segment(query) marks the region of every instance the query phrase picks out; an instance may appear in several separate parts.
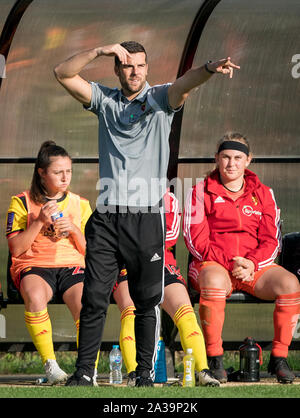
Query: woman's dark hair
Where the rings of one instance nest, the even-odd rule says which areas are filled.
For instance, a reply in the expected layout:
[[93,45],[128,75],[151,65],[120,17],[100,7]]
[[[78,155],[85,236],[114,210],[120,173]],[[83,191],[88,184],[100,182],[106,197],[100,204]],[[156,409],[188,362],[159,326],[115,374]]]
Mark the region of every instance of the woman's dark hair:
[[36,203],[44,203],[47,192],[44,187],[38,170],[40,168],[45,171],[46,171],[52,162],[50,157],[56,157],[58,156],[71,158],[67,151],[63,147],[59,146],[53,141],[46,141],[41,145],[36,161],[33,174],[30,191],[30,198]]
[[[124,41],[126,42],[122,42],[120,45],[124,48],[130,53],[137,53],[141,52],[145,53],[145,60],[147,64],[147,54],[144,47],[140,44],[138,42],[132,41]],[[117,68],[120,64],[120,61],[118,57],[116,55],[115,58],[115,65]]]

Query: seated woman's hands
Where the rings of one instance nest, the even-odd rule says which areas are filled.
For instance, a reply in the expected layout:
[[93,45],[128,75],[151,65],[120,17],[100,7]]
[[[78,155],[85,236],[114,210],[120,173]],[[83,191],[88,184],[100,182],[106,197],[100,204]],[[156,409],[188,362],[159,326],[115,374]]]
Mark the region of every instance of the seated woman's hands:
[[233,258],[234,262],[234,266],[232,272],[231,272],[233,277],[240,280],[245,281],[252,281],[254,278],[254,271],[255,267],[253,262],[250,260],[243,257],[237,256]]
[[57,229],[58,236],[68,236],[69,234],[73,234],[77,228],[76,227],[68,216],[64,217],[62,217],[55,220],[54,225],[56,231]]
[[66,237],[70,234],[74,234],[77,229],[69,217],[65,216],[58,218],[53,222],[51,216],[55,213],[59,211],[59,208],[55,200],[48,201],[44,206],[42,206],[39,216],[39,219],[47,226],[53,223],[56,232],[58,237],[66,236]]
[[46,225],[48,225],[52,223],[51,215],[52,215],[59,210],[58,206],[55,200],[51,200],[44,204],[41,208],[38,219],[39,220]]

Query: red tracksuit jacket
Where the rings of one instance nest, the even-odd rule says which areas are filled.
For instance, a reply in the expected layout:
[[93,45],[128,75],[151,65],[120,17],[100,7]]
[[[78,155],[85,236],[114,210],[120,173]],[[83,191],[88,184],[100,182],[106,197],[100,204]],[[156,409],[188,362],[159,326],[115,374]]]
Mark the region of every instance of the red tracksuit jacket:
[[280,211],[277,207],[272,189],[261,183],[257,176],[249,170],[245,170],[245,186],[244,193],[235,202],[229,197],[219,179],[219,174],[216,170],[202,182],[200,182],[191,189],[187,197],[184,213],[183,226],[183,233],[185,242],[193,257],[201,261],[215,261],[222,265],[230,272],[233,267],[232,257],[241,256],[254,261],[256,271],[273,263],[277,255],[281,245],[280,218]]

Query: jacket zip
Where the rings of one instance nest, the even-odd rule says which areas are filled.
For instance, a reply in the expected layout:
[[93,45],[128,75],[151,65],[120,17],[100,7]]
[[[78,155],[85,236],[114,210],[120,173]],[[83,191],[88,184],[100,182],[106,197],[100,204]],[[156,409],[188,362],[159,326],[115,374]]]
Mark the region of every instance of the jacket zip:
[[[240,209],[240,205],[238,202],[238,205],[236,200],[235,202],[234,202],[238,217],[239,223],[239,228],[242,229],[242,221],[240,212],[239,207]],[[236,254],[239,255],[240,240],[239,235],[240,234],[236,234],[237,236],[237,249]]]

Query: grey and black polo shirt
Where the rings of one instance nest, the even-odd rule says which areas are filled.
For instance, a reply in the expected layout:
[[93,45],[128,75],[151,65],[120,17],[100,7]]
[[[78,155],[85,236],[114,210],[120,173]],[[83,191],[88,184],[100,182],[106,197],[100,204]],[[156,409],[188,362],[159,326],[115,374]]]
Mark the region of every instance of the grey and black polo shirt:
[[169,135],[175,110],[171,108],[168,102],[168,88],[171,84],[158,85],[151,87],[146,83],[145,87],[134,100],[128,101],[119,88],[112,89],[91,81],[92,91],[91,106],[87,109],[97,114],[99,121],[99,139],[100,193],[96,205],[111,205],[141,207],[156,205],[163,196],[166,190],[168,160],[169,162]]

